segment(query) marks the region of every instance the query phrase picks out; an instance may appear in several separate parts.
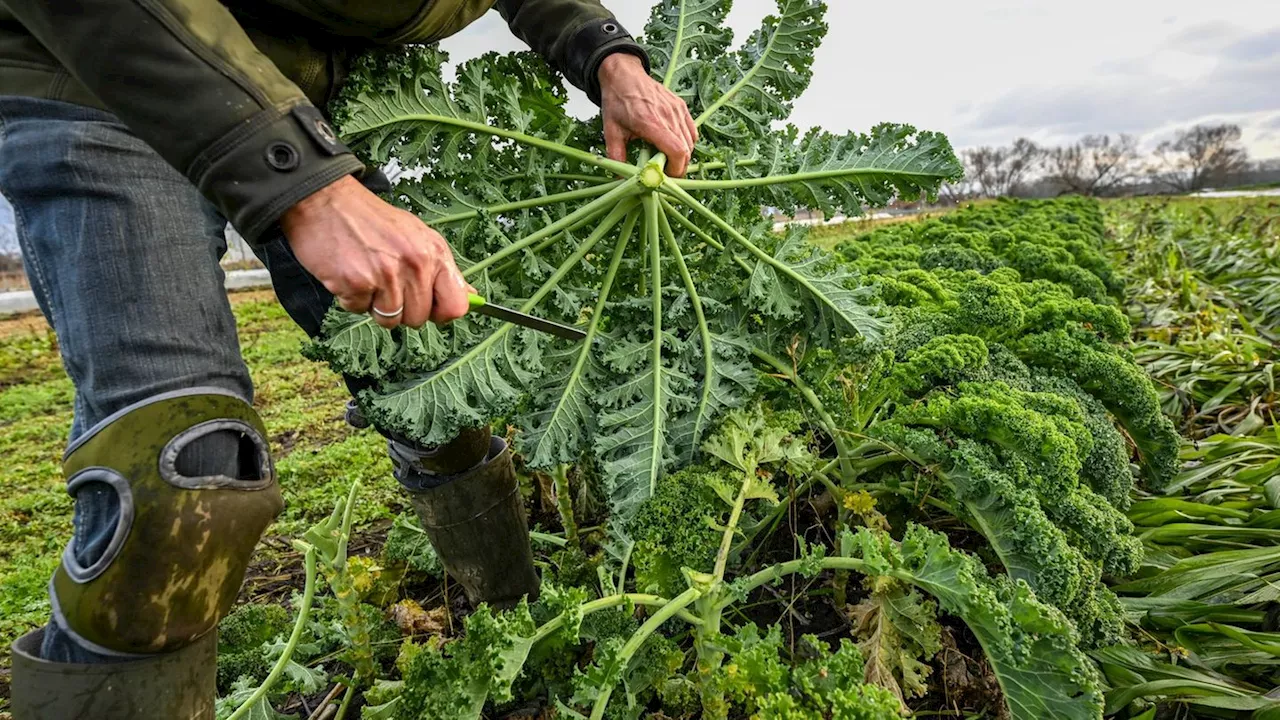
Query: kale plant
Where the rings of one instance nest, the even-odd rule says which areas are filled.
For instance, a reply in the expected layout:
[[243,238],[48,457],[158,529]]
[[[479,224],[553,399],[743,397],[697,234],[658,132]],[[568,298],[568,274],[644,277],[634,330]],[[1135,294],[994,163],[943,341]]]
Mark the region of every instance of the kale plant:
[[750,353],[764,327],[787,328],[819,343],[880,336],[886,327],[861,277],[793,235],[775,236],[760,210],[812,208],[834,215],[929,195],[962,170],[944,135],[886,123],[864,134],[778,128],[809,83],[814,52],[826,34],[825,4],[814,0],[779,0],[777,11],[735,51],[725,22],[730,0],[663,0],[654,9],[643,40],[654,58],[654,76],[687,100],[702,134],[688,178],[666,177],[663,157],[642,149],[632,164],[605,158],[599,122],[580,122],[565,114],[565,89],[540,60],[529,55],[487,56],[461,65],[452,84],[441,78],[445,56],[433,47],[390,50],[362,61],[351,94],[337,110],[343,133],[370,161],[423,170],[423,179],[398,184],[396,198],[448,237],[466,278],[490,299],[582,327],[587,341],[571,344],[482,318],[468,317],[444,328],[386,331],[364,316],[334,312],[314,353],[343,372],[377,381],[359,400],[377,425],[429,446],[447,442],[460,430],[508,417],[519,430],[518,449],[535,470],[593,459],[602,470],[616,531],[651,496],[663,474],[690,463],[716,416],[745,402],[757,383]]
[[[835,650],[814,638],[800,638],[799,653],[784,653],[779,624],[763,635],[754,624],[742,622],[741,608],[754,593],[795,576],[812,580],[830,572],[860,573],[886,596],[903,595],[915,606],[908,610],[921,626],[936,626],[933,603],[921,602],[920,593],[930,594],[940,608],[963,621],[975,637],[1000,684],[1009,716],[1018,720],[1049,717],[1086,719],[1101,717],[1102,698],[1096,669],[1080,649],[1074,627],[1060,611],[1037,600],[1026,584],[990,575],[976,558],[952,548],[945,537],[917,524],[907,525],[900,542],[878,529],[845,530],[836,556],[821,546],[802,545],[797,558],[738,574],[731,568],[750,514],[783,506],[779,481],[820,475],[823,460],[812,453],[809,435],[792,435],[772,414],[757,408],[731,411],[704,445],[709,462],[680,474],[686,484],[709,490],[718,500],[712,515],[719,549],[710,549],[708,573],[684,568],[684,586],[670,596],[619,591],[590,600],[587,589],[546,586],[539,603],[496,616],[486,605],[467,618],[465,635],[439,649],[409,644],[398,662],[404,680],[402,691],[379,711],[396,720],[480,717],[486,702],[512,702],[534,650],[547,643],[561,649],[587,639],[589,619],[610,615],[623,632],[595,633],[594,662],[575,670],[572,695],[555,698],[560,717],[594,720],[639,716],[652,702],[680,717],[727,718],[752,717],[805,720],[901,717],[902,695],[894,692],[905,669],[907,681],[920,682],[929,669],[915,659],[918,648],[900,639],[864,651],[846,637]],[[638,538],[680,534],[667,515],[641,515],[631,528]],[[636,552],[684,554],[684,548],[664,545],[646,549],[642,540]],[[691,659],[667,636],[691,636]],[[884,656],[896,652],[906,668],[884,668]],[[637,607],[647,608],[645,621],[635,628],[633,616]],[[905,628],[898,618],[881,622]]]

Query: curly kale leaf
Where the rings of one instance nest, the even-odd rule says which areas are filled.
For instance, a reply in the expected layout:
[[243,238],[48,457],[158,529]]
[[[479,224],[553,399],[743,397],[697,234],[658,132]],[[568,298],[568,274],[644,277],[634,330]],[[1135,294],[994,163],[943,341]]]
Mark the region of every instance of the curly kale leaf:
[[903,710],[907,710],[905,699],[924,696],[928,689],[927,679],[931,669],[927,663],[941,648],[941,637],[934,604],[912,589],[905,590],[896,584],[880,583],[866,599],[849,609],[855,633],[860,639],[858,647],[865,659],[865,681],[888,689],[893,692]]
[[253,603],[238,607],[219,622],[218,631],[218,662],[217,685],[220,693],[230,693],[235,682],[246,677],[250,679],[250,688],[254,688],[265,678],[271,667],[264,646],[279,636],[287,634],[290,627],[290,618],[287,610],[283,606],[261,603]]
[[763,635],[755,625],[747,624],[732,635],[722,636],[715,641],[726,653],[725,663],[707,681],[745,716],[783,720],[821,720],[825,718],[856,718],[866,720],[887,720],[900,717],[898,700],[887,689],[863,682],[864,664],[857,645],[845,638],[834,651],[826,642],[812,636],[801,637],[795,656],[788,652],[779,626],[774,625]]
[[933,595],[941,609],[963,620],[976,636],[1001,685],[1012,718],[1020,720],[1049,717],[1083,719],[1100,717],[1103,699],[1096,667],[1077,647],[1078,636],[1070,623],[1059,611],[1040,602],[1025,583],[1011,581],[1002,576],[990,578],[975,558],[951,548],[944,537],[915,524],[909,526],[900,545],[881,533],[864,529],[841,544],[865,563],[865,572],[874,577],[885,576],[904,580]]
[[479,720],[486,700],[510,701],[512,686],[527,660],[536,628],[527,606],[523,603],[514,610],[496,615],[486,606],[482,606],[465,620],[465,636],[439,649],[420,646],[401,656],[400,664],[405,684],[396,709],[396,717],[403,720],[464,719]]
[[418,573],[437,578],[444,578],[443,566],[429,539],[417,520],[412,514],[405,513],[397,516],[388,533],[382,552],[382,562],[389,567],[402,567],[409,572]]

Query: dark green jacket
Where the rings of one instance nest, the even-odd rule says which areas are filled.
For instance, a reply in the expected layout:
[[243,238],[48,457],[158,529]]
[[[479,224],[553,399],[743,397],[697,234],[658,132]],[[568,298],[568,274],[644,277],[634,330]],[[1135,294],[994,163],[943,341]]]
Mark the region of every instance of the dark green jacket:
[[370,44],[428,43],[453,35],[496,5],[515,33],[598,103],[597,71],[603,58],[613,52],[644,53],[597,0],[187,0],[0,0],[0,95],[20,95],[62,100],[102,108],[111,112],[193,182],[251,243],[263,238],[289,206],[342,176],[363,171],[362,165],[335,137],[319,111],[341,83],[347,57]]

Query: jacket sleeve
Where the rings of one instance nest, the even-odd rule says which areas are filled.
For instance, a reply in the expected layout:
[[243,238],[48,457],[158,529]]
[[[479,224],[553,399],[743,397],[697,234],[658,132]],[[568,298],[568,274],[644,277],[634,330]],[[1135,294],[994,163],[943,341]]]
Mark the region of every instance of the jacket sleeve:
[[363,165],[343,146],[317,109],[254,45],[227,9],[217,0],[4,0],[11,12],[84,86],[170,164],[185,174],[249,242],[259,241],[291,205],[345,175],[362,171]]
[[585,91],[592,101],[598,105],[602,100],[597,71],[606,56],[621,51],[639,57],[649,70],[650,62],[645,51],[598,0],[498,0],[497,7],[515,35],[540,54],[575,86]]

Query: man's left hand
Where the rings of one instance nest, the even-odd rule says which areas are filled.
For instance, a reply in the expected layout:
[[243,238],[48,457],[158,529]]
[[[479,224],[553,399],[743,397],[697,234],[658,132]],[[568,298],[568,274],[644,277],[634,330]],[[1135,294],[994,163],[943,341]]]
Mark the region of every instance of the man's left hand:
[[621,162],[627,161],[627,144],[633,139],[642,139],[650,143],[667,156],[666,173],[676,177],[683,177],[687,171],[698,136],[697,128],[686,103],[670,90],[650,77],[639,58],[625,53],[615,53],[605,58],[599,69],[606,150],[609,158]]

